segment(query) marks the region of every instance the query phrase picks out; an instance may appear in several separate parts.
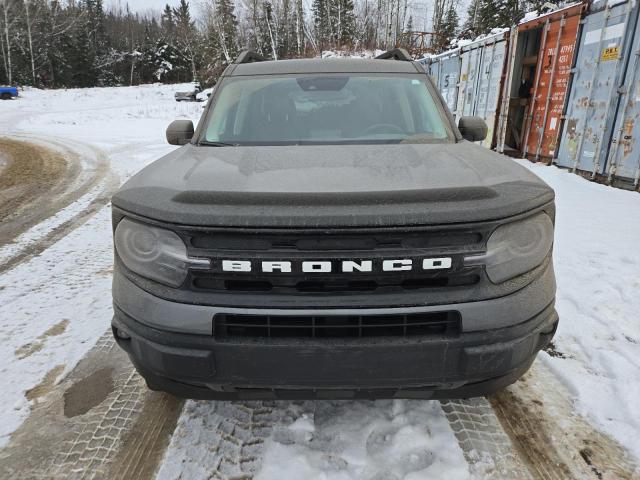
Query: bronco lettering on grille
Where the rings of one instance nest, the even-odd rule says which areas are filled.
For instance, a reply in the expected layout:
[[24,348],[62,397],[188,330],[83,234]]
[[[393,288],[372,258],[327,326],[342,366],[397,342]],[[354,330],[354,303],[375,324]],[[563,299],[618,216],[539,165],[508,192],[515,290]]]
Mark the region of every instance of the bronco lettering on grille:
[[411,259],[385,259],[375,262],[371,260],[305,261],[297,262],[277,260],[279,261],[272,261],[228,260],[222,260],[222,271],[229,272],[249,272],[276,273],[291,273],[295,270],[304,273],[333,273],[337,272],[348,273],[361,272],[365,273],[377,271],[385,272],[423,270],[441,270],[451,268],[452,260],[449,256],[438,258],[427,258],[418,263]]

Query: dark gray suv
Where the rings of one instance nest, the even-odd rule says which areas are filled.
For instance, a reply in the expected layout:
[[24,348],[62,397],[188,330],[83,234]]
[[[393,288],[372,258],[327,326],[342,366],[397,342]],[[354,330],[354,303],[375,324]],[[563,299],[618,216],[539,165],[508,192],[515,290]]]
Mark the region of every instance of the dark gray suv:
[[479,118],[462,117],[457,127],[429,77],[400,49],[370,60],[326,59],[267,61],[245,51],[223,74],[196,130],[190,121],[175,121],[166,132],[169,142],[183,146],[145,168],[126,183],[112,199],[115,252],[113,333],[151,388],[190,398],[241,399],[298,398],[448,398],[484,395],[512,383],[528,369],[537,354],[552,338],[558,323],[552,255],[555,208],[553,190],[518,163],[471,143],[485,138],[487,128]]

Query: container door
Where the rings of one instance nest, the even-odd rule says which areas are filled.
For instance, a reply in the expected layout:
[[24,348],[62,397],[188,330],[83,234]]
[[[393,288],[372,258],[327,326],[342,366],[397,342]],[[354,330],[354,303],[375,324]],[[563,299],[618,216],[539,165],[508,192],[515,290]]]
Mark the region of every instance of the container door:
[[549,160],[555,156],[560,128],[560,122],[565,102],[565,97],[570,76],[577,34],[580,21],[580,10],[568,12],[560,18],[551,19],[549,23],[544,41],[544,49],[539,52],[537,85],[534,85],[535,94],[530,109],[530,122],[523,152],[526,156],[537,160],[543,158]]
[[470,66],[467,84],[468,86],[464,100],[464,105],[462,115],[467,116],[475,115],[476,103],[478,99],[478,88],[479,78],[481,74],[481,65],[483,49],[481,48],[475,48],[468,53],[470,54],[469,61]]
[[432,80],[437,87],[438,85],[439,79],[439,75],[440,63],[438,59],[434,59],[429,63],[427,71]]
[[640,181],[640,62],[638,57],[640,53],[640,33],[636,22],[631,21],[627,31],[627,37],[630,47],[624,51],[626,63],[625,78],[621,92],[622,96],[613,130],[613,137],[609,145],[609,153],[606,168],[610,182],[616,178],[621,178],[632,184],[634,188],[638,188]]
[[460,72],[460,58],[457,54],[456,55],[443,59],[441,63],[441,82],[439,86],[446,103],[457,121],[458,116],[456,111],[458,100],[458,87]]
[[507,134],[509,126],[509,113],[511,98],[512,87],[514,80],[514,71],[518,48],[518,29],[514,27],[510,30],[508,46],[506,50],[506,56],[505,75],[499,93],[500,97],[499,101],[500,109],[497,125],[496,142],[496,151],[504,154],[506,144]]
[[457,103],[455,111],[459,118],[462,114],[464,107],[464,100],[466,95],[467,89],[473,87],[468,87],[469,71],[469,57],[470,59],[469,51],[460,51],[460,62],[461,66],[458,93]]
[[460,76],[460,84],[458,98],[457,112],[458,116],[464,116],[473,115],[474,104],[477,82],[477,76],[479,68],[479,49],[475,48],[461,52],[461,62],[462,64]]
[[431,65],[432,63],[430,58],[423,58],[418,60],[419,65],[420,64],[427,74],[431,75]]
[[506,41],[502,40],[494,43],[483,46],[482,58],[479,75],[477,93],[477,99],[474,111],[474,115],[480,116],[486,121],[488,128],[487,138],[482,143],[484,147],[491,148],[493,145],[494,134],[498,115],[498,110],[506,50]]
[[578,53],[572,85],[563,128],[561,146],[556,160],[557,164],[574,169],[601,174],[604,166],[604,156],[611,138],[617,100],[617,89],[620,84],[623,65],[621,54],[630,5],[628,2],[611,8],[592,12],[587,15],[579,43]]

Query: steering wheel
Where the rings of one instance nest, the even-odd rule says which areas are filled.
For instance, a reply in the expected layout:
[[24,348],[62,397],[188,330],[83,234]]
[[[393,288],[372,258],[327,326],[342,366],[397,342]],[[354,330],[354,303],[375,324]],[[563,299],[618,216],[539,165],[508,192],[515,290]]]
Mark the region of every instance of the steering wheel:
[[362,131],[362,135],[377,133],[390,133],[389,130],[395,131],[400,134],[405,134],[405,132],[399,127],[397,125],[385,123],[378,123],[380,124],[375,124],[368,127]]

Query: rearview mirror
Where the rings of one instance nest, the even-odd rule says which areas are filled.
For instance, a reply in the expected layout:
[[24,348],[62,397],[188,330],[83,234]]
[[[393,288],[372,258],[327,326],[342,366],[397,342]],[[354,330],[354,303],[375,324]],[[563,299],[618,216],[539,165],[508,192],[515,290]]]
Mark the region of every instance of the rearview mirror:
[[194,126],[192,120],[174,120],[168,127],[166,131],[166,137],[169,144],[174,145],[184,145],[190,142],[194,134]]
[[464,116],[459,119],[458,128],[463,138],[472,142],[483,141],[487,137],[488,129],[486,122],[481,117],[475,116]]

